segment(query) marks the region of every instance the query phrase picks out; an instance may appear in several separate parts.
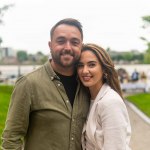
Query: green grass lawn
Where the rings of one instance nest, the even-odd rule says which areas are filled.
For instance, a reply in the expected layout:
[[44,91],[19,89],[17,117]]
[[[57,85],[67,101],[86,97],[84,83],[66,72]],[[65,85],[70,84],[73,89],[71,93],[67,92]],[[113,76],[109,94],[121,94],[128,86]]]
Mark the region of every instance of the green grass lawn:
[[150,93],[140,93],[142,94],[130,95],[132,96],[127,96],[126,99],[131,102],[136,106],[149,117],[150,117]]
[[[4,86],[0,85],[0,138],[4,127],[7,114],[9,103],[13,87],[11,86]],[[1,144],[1,139],[0,141],[0,146]]]

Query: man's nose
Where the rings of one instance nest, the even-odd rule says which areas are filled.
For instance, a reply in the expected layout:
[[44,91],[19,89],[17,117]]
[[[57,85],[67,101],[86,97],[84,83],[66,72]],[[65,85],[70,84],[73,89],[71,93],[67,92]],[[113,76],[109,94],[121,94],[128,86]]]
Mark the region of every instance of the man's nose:
[[65,45],[65,49],[68,50],[72,49],[71,48],[71,44],[68,40]]

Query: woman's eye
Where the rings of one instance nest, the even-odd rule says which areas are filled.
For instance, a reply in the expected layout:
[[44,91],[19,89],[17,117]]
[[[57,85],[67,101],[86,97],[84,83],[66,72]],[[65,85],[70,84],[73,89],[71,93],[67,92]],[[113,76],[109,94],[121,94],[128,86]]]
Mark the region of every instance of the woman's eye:
[[88,65],[90,66],[88,67],[95,67],[96,64],[92,63]]
[[77,68],[79,68],[83,67],[83,64],[79,64],[78,63]]

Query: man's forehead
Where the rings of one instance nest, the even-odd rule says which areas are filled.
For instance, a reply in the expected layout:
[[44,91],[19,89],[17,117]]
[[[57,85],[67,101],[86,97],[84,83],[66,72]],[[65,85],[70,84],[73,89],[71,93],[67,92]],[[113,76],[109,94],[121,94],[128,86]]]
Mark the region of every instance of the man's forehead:
[[66,37],[70,38],[69,37],[71,38],[82,39],[81,34],[77,27],[69,25],[61,24],[63,25],[60,25],[54,30],[53,37],[58,38],[59,37],[63,38],[64,37],[65,38]]

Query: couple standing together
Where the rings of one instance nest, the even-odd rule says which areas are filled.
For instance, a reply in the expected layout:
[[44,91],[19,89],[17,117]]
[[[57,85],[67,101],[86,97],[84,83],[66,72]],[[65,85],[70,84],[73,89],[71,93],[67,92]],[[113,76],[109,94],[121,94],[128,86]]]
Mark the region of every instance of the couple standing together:
[[131,129],[127,110],[123,100],[123,98],[117,75],[112,61],[106,51],[96,44],[83,44],[83,36],[82,25],[77,19],[67,18],[56,23],[52,28],[50,32],[50,38],[49,45],[52,58],[39,68],[32,72],[19,78],[16,83],[12,94],[5,127],[2,136],[2,150],[9,150],[71,150],[130,150],[129,145]]

